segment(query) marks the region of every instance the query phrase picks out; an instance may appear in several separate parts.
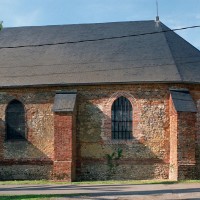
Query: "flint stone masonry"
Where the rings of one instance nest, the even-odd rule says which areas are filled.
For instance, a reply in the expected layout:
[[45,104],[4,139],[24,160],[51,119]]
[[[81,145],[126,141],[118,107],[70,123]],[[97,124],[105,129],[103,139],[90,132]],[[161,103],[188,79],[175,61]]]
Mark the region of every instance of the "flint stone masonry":
[[24,164],[26,165],[18,164],[13,164],[12,162],[8,165],[0,166],[0,179],[3,180],[25,180],[29,179],[30,180],[45,179],[49,179],[50,176],[51,178],[52,165],[50,164],[42,164],[42,163],[39,165],[31,165],[30,163]]
[[[78,118],[80,122],[77,131],[80,143],[80,149],[78,153],[78,159],[82,160],[80,168],[79,176],[76,177],[81,179],[80,180],[95,179],[125,179],[129,178],[138,179],[164,178],[168,178],[169,156],[169,126],[168,103],[169,91],[165,88],[157,86],[136,86],[132,85],[128,86],[117,86],[107,87],[102,86],[99,90],[95,88],[91,88],[91,90],[79,92],[78,105]],[[120,96],[124,96],[129,99],[133,107],[133,139],[125,141],[123,140],[111,140],[111,107],[114,100]],[[116,153],[118,148],[123,149],[122,157],[119,161],[119,165],[110,171],[107,162],[106,155],[114,152]],[[145,173],[138,173],[142,171],[142,168]]]
[[[52,162],[54,150],[54,140],[53,136],[54,132],[53,125],[53,117],[52,108],[53,100],[55,93],[50,92],[46,92],[42,90],[38,92],[37,90],[32,89],[24,89],[20,90],[7,90],[0,93],[0,105],[1,113],[0,111],[1,127],[1,150],[2,154],[0,164],[1,172],[0,179],[6,180],[13,179],[51,179],[53,162]],[[6,107],[11,100],[16,99],[20,101],[24,104],[26,116],[25,115],[26,125],[26,139],[28,140],[22,141],[6,141],[5,119],[5,115]]]
[[[129,84],[125,85],[110,85],[88,86],[60,87],[33,88],[25,89],[1,89],[0,94],[0,116],[1,120],[0,127],[0,179],[4,180],[15,179],[42,179],[40,178],[60,180],[62,179],[71,181],[76,180],[96,180],[119,179],[179,179],[196,178],[198,175],[197,171],[200,167],[199,147],[200,143],[199,113],[200,107],[200,87],[196,85],[170,84]],[[115,140],[111,139],[111,107],[114,100],[121,96],[125,96],[131,102],[133,109],[133,139],[129,140]],[[5,111],[8,104],[12,99],[17,99],[23,103],[25,107],[26,117],[26,141],[5,141],[6,132],[5,127]],[[170,94],[169,88],[187,88],[190,92],[199,112],[196,113],[177,113],[174,107]],[[58,90],[68,91],[73,90],[77,90],[76,115],[63,113],[56,113],[52,111],[55,95]],[[122,156],[117,160],[111,160],[112,166],[109,162],[108,155],[115,153],[116,156],[119,149],[122,149]]]

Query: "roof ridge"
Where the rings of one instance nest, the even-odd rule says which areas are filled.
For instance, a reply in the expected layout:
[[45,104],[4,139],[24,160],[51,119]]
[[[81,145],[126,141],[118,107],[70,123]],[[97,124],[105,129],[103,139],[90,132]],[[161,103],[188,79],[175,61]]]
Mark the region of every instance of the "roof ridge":
[[102,22],[86,23],[80,23],[64,24],[54,24],[44,25],[28,26],[8,27],[4,27],[4,29],[20,28],[30,28],[41,27],[39,28],[44,27],[52,27],[67,26],[76,26],[80,25],[78,26],[83,25],[96,25],[111,24],[129,23],[135,23],[148,22],[152,22],[155,20],[140,20],[136,21],[118,21]]

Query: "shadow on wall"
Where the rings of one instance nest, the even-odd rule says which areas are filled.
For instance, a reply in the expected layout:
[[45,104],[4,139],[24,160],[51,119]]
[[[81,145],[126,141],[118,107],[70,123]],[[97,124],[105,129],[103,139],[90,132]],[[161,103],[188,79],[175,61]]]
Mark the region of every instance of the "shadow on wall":
[[27,90],[19,89],[21,90],[2,92],[0,94],[0,103],[1,113],[0,117],[4,119],[6,110],[6,106],[13,100],[17,100],[24,104],[25,110],[26,121],[27,131],[27,136],[28,140],[20,141],[5,141],[5,123],[1,118],[0,141],[0,180],[17,179],[50,179],[53,167],[53,163],[52,159],[53,155],[53,114],[51,109],[53,100],[56,92],[46,92],[42,91],[30,90],[28,93]]
[[35,146],[33,144],[26,140],[5,140],[5,123],[1,118],[0,125],[0,131],[1,135],[0,144],[1,147],[0,152],[0,180],[15,180],[20,179],[18,180],[31,179],[50,179],[52,171],[53,165],[53,163],[51,159]]
[[89,98],[81,94],[78,99],[78,106],[77,137],[78,150],[77,153],[77,180],[105,180],[142,179],[167,179],[169,171],[169,164],[165,163],[164,159],[166,156],[164,152],[166,151],[163,136],[164,138],[164,130],[159,131],[155,129],[155,125],[158,130],[163,125],[162,119],[159,118],[163,111],[163,108],[152,111],[152,109],[157,109],[158,106],[153,107],[147,103],[141,110],[140,123],[138,123],[137,127],[134,127],[132,139],[128,140],[123,140],[111,139],[111,123],[105,123],[105,120],[111,122],[110,115],[106,115],[102,110],[99,97],[95,99],[86,99]]

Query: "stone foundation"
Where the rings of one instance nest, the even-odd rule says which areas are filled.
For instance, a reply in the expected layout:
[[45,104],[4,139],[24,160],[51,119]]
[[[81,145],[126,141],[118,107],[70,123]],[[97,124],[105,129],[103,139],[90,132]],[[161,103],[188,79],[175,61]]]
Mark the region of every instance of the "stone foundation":
[[5,166],[0,165],[0,180],[36,180],[47,179],[51,179],[52,176],[53,166],[52,164],[47,164],[45,165],[44,163],[40,165],[23,164],[23,166],[20,162],[20,164],[13,164],[11,161],[9,165],[3,165]]

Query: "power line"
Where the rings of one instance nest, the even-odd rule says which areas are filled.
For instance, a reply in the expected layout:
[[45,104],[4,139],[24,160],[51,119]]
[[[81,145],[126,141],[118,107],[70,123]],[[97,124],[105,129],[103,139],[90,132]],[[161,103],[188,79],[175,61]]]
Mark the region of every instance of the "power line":
[[138,34],[123,35],[121,36],[108,37],[96,39],[90,39],[74,41],[59,42],[55,43],[38,44],[34,45],[28,45],[10,46],[0,47],[0,49],[12,49],[16,48],[33,47],[51,46],[55,45],[72,44],[74,44],[88,42],[102,41],[107,40],[119,39],[131,37],[135,37],[149,35],[164,33],[169,32],[175,31],[179,31],[189,29],[200,28],[200,25],[195,25],[197,26],[191,26],[179,28],[174,29],[170,29],[161,31],[150,32]]

